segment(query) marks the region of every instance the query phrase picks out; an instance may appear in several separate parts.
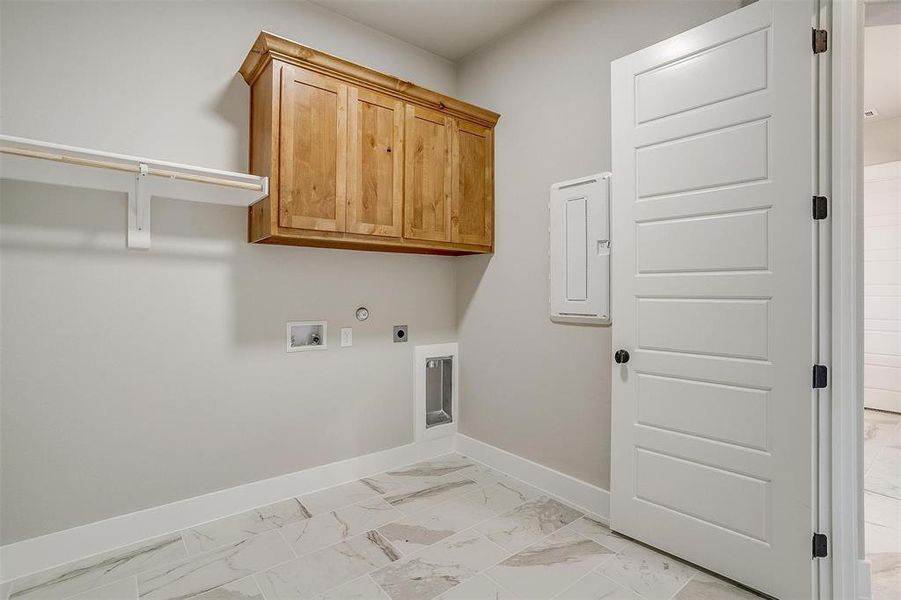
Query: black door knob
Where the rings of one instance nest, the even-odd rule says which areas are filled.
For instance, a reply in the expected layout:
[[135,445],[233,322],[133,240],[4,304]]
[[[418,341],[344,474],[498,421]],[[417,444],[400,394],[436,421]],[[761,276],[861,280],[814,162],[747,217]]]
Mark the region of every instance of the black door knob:
[[630,358],[630,355],[628,351],[623,349],[619,349],[621,350],[616,351],[614,355],[614,359],[617,364],[623,364],[628,362]]

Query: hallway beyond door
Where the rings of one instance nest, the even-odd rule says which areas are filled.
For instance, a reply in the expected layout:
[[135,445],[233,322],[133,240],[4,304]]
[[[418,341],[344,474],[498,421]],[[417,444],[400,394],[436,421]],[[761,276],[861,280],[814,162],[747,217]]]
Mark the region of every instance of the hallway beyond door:
[[865,492],[865,528],[866,556],[871,564],[872,590],[873,600],[896,600],[901,598],[901,415],[881,411],[865,410],[864,482]]

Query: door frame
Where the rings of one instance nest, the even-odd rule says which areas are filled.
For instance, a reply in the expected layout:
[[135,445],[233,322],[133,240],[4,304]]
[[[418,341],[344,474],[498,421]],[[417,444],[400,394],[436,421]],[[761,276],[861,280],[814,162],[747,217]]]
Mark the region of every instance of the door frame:
[[863,3],[859,0],[829,0],[823,4],[822,20],[829,32],[829,47],[821,81],[821,134],[827,154],[822,162],[825,171],[820,174],[821,187],[830,199],[829,206],[831,227],[822,227],[820,274],[825,279],[820,301],[821,334],[819,344],[821,358],[830,368],[830,381],[820,406],[829,407],[829,415],[821,415],[821,447],[832,452],[820,452],[819,468],[826,493],[819,494],[820,525],[828,529],[830,561],[824,563],[820,578],[820,597],[870,599],[870,568],[865,558],[863,516],[863,387],[862,366],[863,346],[862,153]]

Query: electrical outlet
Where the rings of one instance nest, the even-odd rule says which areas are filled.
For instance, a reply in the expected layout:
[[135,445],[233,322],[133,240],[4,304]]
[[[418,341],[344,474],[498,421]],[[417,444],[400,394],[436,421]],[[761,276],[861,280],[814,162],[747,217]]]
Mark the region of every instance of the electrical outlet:
[[353,344],[353,339],[352,328],[348,327],[340,329],[341,337],[341,347],[351,347]]

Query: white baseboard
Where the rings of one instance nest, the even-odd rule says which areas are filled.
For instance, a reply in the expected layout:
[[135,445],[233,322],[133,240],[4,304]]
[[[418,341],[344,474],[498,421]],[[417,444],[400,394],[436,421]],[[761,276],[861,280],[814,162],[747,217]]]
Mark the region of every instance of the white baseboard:
[[871,585],[871,565],[869,561],[864,559],[859,559],[857,564],[858,564],[857,584],[858,600],[871,600],[872,596]]
[[191,527],[195,525],[378,473],[408,464],[455,451],[455,438],[451,436],[397,447],[219,491],[29,539],[0,547],[0,581],[7,581],[109,550]]
[[513,476],[529,484],[546,491],[573,505],[593,514],[607,524],[609,523],[610,507],[610,493],[606,490],[488,444],[461,434],[457,434],[457,451],[462,454],[486,465]]

